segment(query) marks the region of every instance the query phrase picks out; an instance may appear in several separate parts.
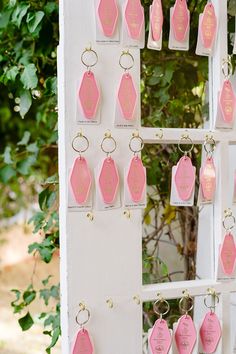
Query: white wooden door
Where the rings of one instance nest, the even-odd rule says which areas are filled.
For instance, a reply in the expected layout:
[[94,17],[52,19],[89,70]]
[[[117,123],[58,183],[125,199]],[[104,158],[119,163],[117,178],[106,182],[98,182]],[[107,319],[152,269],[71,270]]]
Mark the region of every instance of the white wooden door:
[[[74,337],[78,328],[75,317],[79,309],[79,303],[84,302],[91,311],[91,319],[89,323],[89,329],[94,340],[97,354],[142,354],[142,304],[137,304],[132,297],[139,296],[142,302],[155,300],[159,291],[168,299],[181,297],[183,290],[188,289],[192,296],[204,295],[209,287],[214,287],[221,295],[221,308],[225,310],[220,312],[223,323],[223,344],[218,353],[232,354],[232,337],[230,337],[230,292],[236,291],[236,282],[216,283],[216,267],[218,256],[218,248],[223,236],[222,219],[226,208],[232,207],[232,193],[229,181],[236,166],[234,145],[236,141],[235,132],[212,131],[217,144],[217,163],[220,174],[217,197],[212,213],[212,234],[210,242],[209,279],[193,281],[142,286],[142,211],[132,211],[131,219],[125,217],[123,208],[104,212],[94,212],[94,220],[90,221],[85,213],[68,211],[68,173],[75,155],[70,143],[80,128],[76,122],[76,85],[84,70],[80,60],[81,52],[91,43],[98,54],[99,62],[95,70],[102,88],[102,101],[103,109],[101,125],[95,126],[83,126],[83,133],[89,138],[91,145],[86,155],[92,168],[97,165],[97,161],[103,157],[100,147],[100,143],[106,131],[110,129],[119,146],[114,155],[122,175],[123,168],[131,156],[128,152],[128,144],[132,131],[115,129],[113,121],[114,109],[114,99],[120,77],[122,72],[118,64],[120,54],[123,49],[121,45],[95,45],[95,25],[93,0],[60,0],[60,44],[58,50],[59,98],[59,142],[60,182],[60,224],[61,256],[62,354],[69,354]],[[213,0],[220,20],[219,36],[214,58],[210,62],[210,129],[212,130],[216,113],[218,92],[223,79],[221,68],[222,62],[227,56],[227,0]],[[159,139],[159,129],[140,127],[140,134],[147,143],[158,144],[167,143],[176,144],[183,134],[183,129],[163,129],[163,138]],[[203,143],[209,131],[197,129],[187,131],[193,142],[199,144]],[[138,49],[131,50],[135,60],[134,76],[139,77],[140,54]],[[115,306],[111,310],[106,302],[111,298]],[[125,0],[119,0],[120,7]]]

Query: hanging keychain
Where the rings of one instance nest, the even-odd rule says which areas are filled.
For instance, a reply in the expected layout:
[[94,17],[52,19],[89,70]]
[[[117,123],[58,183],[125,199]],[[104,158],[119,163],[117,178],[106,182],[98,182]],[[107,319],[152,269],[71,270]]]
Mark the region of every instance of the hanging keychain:
[[70,176],[70,185],[71,189],[74,199],[79,207],[84,211],[86,209],[91,209],[92,205],[91,197],[90,193],[92,184],[92,178],[90,170],[88,166],[87,160],[81,155],[88,150],[89,146],[89,141],[87,137],[82,134],[80,131],[72,140],[72,147],[79,155],[74,161]]
[[130,46],[140,48],[144,48],[145,36],[145,25],[144,8],[142,5],[140,0],[126,0],[124,7],[124,11],[123,18],[124,16],[123,33],[123,46]]
[[213,55],[213,51],[216,39],[217,30],[218,24],[218,20],[216,16],[215,11],[214,5],[211,0],[207,2],[207,3],[202,14],[199,15],[199,16],[198,39],[197,44],[196,54],[205,56],[209,56]]
[[110,155],[116,150],[117,144],[115,140],[112,136],[110,131],[105,134],[103,141],[102,139],[101,147],[102,151],[108,156],[103,160],[102,165],[96,172],[97,178],[97,187],[98,185],[97,192],[97,205],[99,210],[107,210],[120,207],[120,200],[118,190],[119,192],[119,175],[116,163]]
[[149,22],[149,31],[148,42],[147,46],[149,49],[160,50],[162,49],[162,43],[163,27],[163,23],[164,19],[163,15],[162,0],[153,0],[153,2],[149,10],[150,21]]
[[117,0],[95,0],[96,18],[96,41],[103,43],[119,43],[119,35],[118,24],[119,12],[118,7]]
[[[200,333],[200,340],[202,348],[199,350],[205,354],[209,354],[214,353],[217,349],[222,333],[221,325],[219,320],[215,312],[216,307],[219,302],[219,298],[214,289],[208,289],[208,294],[205,296],[204,301],[206,308],[210,310],[205,316],[200,328],[199,335]],[[208,300],[210,297],[210,305]]]
[[150,354],[168,354],[171,346],[172,339],[171,332],[168,327],[168,326],[167,322],[162,318],[170,311],[170,306],[168,302],[160,296],[159,296],[158,300],[154,303],[153,309],[155,313],[159,318],[155,323],[150,335],[149,340],[149,342]]
[[193,298],[189,295],[187,291],[185,291],[184,294],[179,303],[179,308],[182,313],[185,313],[178,321],[177,325],[175,329],[175,341],[178,352],[178,354],[190,354],[192,353],[196,343],[197,338],[197,334],[195,326],[191,317],[188,313],[192,311],[193,309]]
[[86,307],[84,304],[80,304],[80,309],[77,315],[76,316],[76,323],[79,325],[80,329],[77,334],[73,347],[72,352],[72,354],[93,354],[94,352],[94,348],[88,331],[84,327],[89,321],[91,316],[90,312]]
[[[173,166],[172,171],[171,199],[169,203],[173,206],[192,206],[194,202],[195,183],[196,177],[196,167],[192,166],[192,161],[188,154],[190,154],[194,147],[194,145],[191,139],[188,134],[183,134],[180,141],[178,145],[178,149],[185,155],[180,159],[176,166]],[[183,150],[182,146],[187,144],[191,147],[187,150]]]
[[81,82],[78,88],[77,99],[78,97],[78,107],[77,122],[81,124],[98,124],[100,121],[100,90],[96,79],[94,74],[91,69],[93,67],[97,64],[98,60],[98,56],[95,50],[90,47],[84,50],[81,56],[81,60],[83,65],[88,69],[84,74]]
[[120,67],[124,70],[119,86],[117,97],[115,117],[115,126],[121,128],[128,128],[133,127],[137,124],[138,116],[138,102],[137,85],[129,71],[133,68],[134,64],[134,58],[132,54],[128,51],[123,51],[120,57],[119,63]]
[[229,55],[228,59],[223,61],[222,67],[222,71],[225,79],[224,80],[222,88],[219,94],[219,98],[218,111],[216,121],[216,127],[219,128],[232,129],[234,124],[236,109],[236,99],[234,91],[232,85],[230,81],[231,75],[232,77],[233,69],[232,64],[230,56]]
[[134,155],[129,164],[128,168],[125,169],[125,174],[124,203],[126,208],[132,209],[145,208],[146,206],[146,170],[143,165],[142,160],[139,156],[144,147],[144,143],[142,138],[140,137],[138,132],[135,132],[132,137],[129,144],[129,148]]
[[225,234],[223,242],[220,248],[220,260],[221,268],[220,266],[221,271],[219,275],[219,277],[223,276],[224,278],[225,276],[234,278],[235,277],[235,273],[236,251],[236,247],[234,237],[232,233],[232,231],[235,226],[236,219],[235,218],[233,214],[231,209],[229,209],[225,211],[225,216],[223,221],[223,225],[225,232]]
[[174,8],[173,6],[170,10],[170,26],[169,45],[169,49],[178,50],[182,50],[186,51],[189,50],[189,45],[190,23],[190,11],[188,10],[187,1],[185,0],[176,0],[175,3]]
[[216,171],[213,156],[216,146],[215,140],[211,137],[212,138],[207,138],[205,142],[204,143],[204,149],[206,153],[206,158],[202,165],[201,169],[200,170],[200,204],[211,203],[214,201],[216,186]]

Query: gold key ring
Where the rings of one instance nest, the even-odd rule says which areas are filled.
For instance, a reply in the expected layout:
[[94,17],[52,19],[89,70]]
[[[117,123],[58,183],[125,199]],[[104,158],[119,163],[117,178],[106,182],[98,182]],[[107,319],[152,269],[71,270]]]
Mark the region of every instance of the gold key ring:
[[[97,52],[90,47],[88,48],[84,48],[86,49],[82,52],[81,57],[81,61],[83,64],[88,70],[93,67],[98,63],[98,57]],[[94,57],[94,61],[90,64],[87,63],[85,57],[86,59],[86,54],[88,54],[88,53],[92,54]]]
[[[128,49],[127,51],[123,51],[120,57],[119,62],[120,67],[126,71],[127,71],[133,68],[135,61],[133,56],[129,51]],[[125,56],[126,56],[130,57],[131,61],[131,64],[129,66],[125,66],[123,63],[123,60]]]

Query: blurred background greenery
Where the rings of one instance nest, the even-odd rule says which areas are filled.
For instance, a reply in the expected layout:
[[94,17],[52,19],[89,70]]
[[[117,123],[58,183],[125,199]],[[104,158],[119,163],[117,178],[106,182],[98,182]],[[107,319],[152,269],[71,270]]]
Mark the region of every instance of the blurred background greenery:
[[[58,0],[0,0],[0,181],[0,220],[10,218],[18,214],[21,210],[30,209],[37,204],[30,221],[35,233],[40,233],[42,240],[35,243],[32,236],[32,243],[29,247],[29,253],[39,256],[48,264],[59,247],[58,216],[58,161],[57,138],[57,70],[56,65],[58,39]],[[168,46],[169,16],[169,8],[174,4],[174,0],[163,0],[164,17],[163,50],[159,52],[143,49],[141,55],[142,124],[147,127],[194,128],[202,127],[208,119],[207,88],[208,72],[208,59],[195,55],[197,36],[198,17],[206,4],[206,0],[189,0],[188,4],[191,14],[191,27],[190,48],[188,52],[169,51]],[[168,263],[162,260],[159,249],[163,235],[168,237],[172,256],[183,257],[185,266],[179,279],[195,279],[196,275],[195,263],[196,253],[198,208],[172,208],[169,204],[170,166],[176,163],[179,157],[177,146],[151,145],[145,147],[143,157],[148,173],[148,206],[144,213],[143,258],[143,284],[175,280],[175,274],[171,274],[168,268]],[[54,308],[40,314],[45,327],[45,334],[51,336],[51,343],[46,350],[49,354],[60,335],[60,323],[59,284],[49,285],[49,279],[42,279],[42,288],[36,289],[32,283],[25,289],[14,289],[15,299],[12,303],[13,311],[19,314],[19,324],[23,330],[28,330],[35,322],[28,308],[38,297],[47,305],[50,298],[56,299]],[[232,54],[232,43],[235,26],[236,5],[234,0],[230,0],[229,5],[228,27],[229,31],[229,54]],[[144,330],[148,329],[154,319],[152,304],[144,305]],[[201,155],[201,146],[196,146],[192,155],[193,161],[199,170]],[[151,0],[143,0],[146,16],[146,36],[148,31],[148,13]],[[177,222],[181,239],[177,241],[173,227]],[[176,307],[176,312],[171,314],[170,323],[178,311]]]

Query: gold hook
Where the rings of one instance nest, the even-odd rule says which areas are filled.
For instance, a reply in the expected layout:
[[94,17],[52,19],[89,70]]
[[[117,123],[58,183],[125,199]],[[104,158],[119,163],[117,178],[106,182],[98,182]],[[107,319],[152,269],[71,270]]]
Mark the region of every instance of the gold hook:
[[112,135],[110,130],[107,130],[107,133],[106,131],[104,135],[105,137],[106,138],[111,138]]
[[111,299],[107,299],[106,302],[109,308],[112,309],[114,308],[114,303],[112,299],[110,298]]
[[156,138],[157,136],[161,141],[163,139],[164,133],[162,128],[160,128],[160,132],[156,134]]
[[94,219],[94,216],[92,212],[88,212],[87,214],[87,218],[91,221],[95,220]]
[[139,131],[136,129],[132,134],[133,137],[137,137],[138,139],[139,135]]
[[127,210],[125,210],[123,214],[125,214],[123,215],[127,217],[127,219],[131,219],[131,212],[128,208]]
[[134,294],[133,299],[136,303],[138,305],[140,305],[141,304],[141,300],[139,296],[140,295],[135,295]]
[[79,305],[80,309],[83,311],[87,310],[86,309],[86,306],[84,302],[80,302]]

